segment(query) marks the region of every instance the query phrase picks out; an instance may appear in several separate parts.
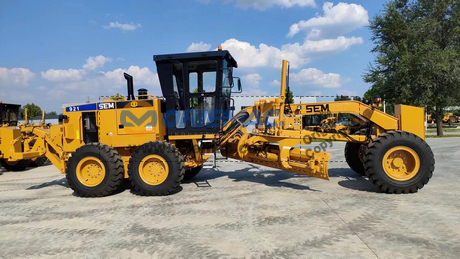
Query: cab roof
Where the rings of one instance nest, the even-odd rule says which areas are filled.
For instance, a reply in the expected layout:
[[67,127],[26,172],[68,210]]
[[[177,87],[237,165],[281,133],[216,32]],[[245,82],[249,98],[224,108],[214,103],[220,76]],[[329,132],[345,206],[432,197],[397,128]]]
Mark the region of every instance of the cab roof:
[[175,60],[197,60],[210,59],[219,58],[217,57],[223,58],[228,62],[230,66],[237,68],[237,63],[235,60],[227,50],[220,50],[216,51],[198,52],[186,53],[172,54],[154,55],[152,59],[156,62],[167,62]]

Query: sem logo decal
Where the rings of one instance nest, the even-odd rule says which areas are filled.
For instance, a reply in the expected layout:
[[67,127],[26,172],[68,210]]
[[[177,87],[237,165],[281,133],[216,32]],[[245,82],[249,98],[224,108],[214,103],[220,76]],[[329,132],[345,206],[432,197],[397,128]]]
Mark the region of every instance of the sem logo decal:
[[115,109],[115,103],[99,103],[98,105],[98,109],[101,110],[111,109]]
[[306,112],[311,113],[316,112],[314,113],[321,112],[328,112],[330,111],[329,106],[329,104],[325,104],[327,105],[307,105],[306,108]]

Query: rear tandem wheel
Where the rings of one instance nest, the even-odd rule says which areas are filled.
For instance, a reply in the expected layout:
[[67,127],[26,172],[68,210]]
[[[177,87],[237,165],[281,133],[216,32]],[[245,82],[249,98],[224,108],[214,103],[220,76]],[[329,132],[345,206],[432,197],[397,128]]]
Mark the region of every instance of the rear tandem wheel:
[[137,148],[130,158],[128,169],[129,179],[134,190],[138,194],[144,196],[153,196],[166,195],[174,193],[179,189],[181,181],[183,180],[185,171],[185,161],[178,149],[169,143],[161,141],[153,141],[144,144]]

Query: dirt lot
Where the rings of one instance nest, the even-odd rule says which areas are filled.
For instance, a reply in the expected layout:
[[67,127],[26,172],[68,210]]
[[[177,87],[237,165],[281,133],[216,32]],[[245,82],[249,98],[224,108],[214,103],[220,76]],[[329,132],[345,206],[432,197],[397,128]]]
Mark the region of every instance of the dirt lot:
[[217,170],[205,169],[191,182],[183,184],[183,189],[175,195],[164,197],[139,197],[127,190],[109,197],[86,199],[73,196],[65,178],[52,166],[31,169],[21,173],[5,172],[0,177],[0,258],[48,257],[123,258],[458,258],[460,254],[460,138],[428,139],[436,157],[436,170],[429,184],[417,194],[405,195],[389,195],[381,193],[365,179],[352,172],[343,161],[343,143],[336,143],[327,151],[333,153],[330,166],[331,182],[297,175],[291,173],[239,162],[221,161]]

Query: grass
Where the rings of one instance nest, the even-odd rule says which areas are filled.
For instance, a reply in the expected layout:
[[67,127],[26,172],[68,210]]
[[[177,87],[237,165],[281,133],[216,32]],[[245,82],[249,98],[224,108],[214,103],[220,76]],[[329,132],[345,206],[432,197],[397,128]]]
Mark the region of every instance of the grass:
[[[460,132],[460,129],[443,129],[444,132]],[[435,132],[438,130],[434,129],[427,129],[427,132]]]
[[429,138],[440,138],[455,137],[460,137],[460,133],[459,135],[446,135],[442,136],[432,135],[427,135],[424,137]]

